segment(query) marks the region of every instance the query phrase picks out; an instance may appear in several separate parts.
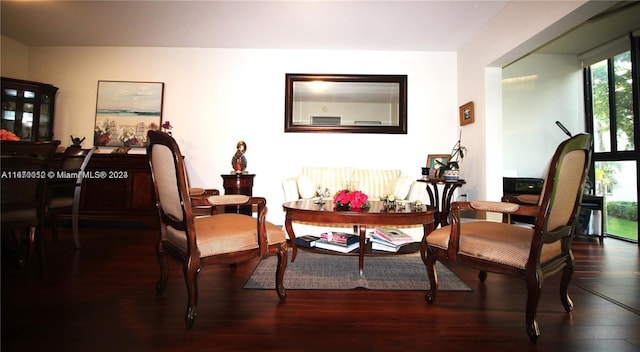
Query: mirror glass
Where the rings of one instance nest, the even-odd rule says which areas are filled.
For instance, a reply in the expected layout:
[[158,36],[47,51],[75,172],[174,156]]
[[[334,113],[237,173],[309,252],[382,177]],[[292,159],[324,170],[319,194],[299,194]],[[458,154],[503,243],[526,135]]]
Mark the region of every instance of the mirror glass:
[[285,132],[313,132],[384,133],[407,134],[406,100],[407,75],[335,75],[313,74],[286,74],[285,112]]

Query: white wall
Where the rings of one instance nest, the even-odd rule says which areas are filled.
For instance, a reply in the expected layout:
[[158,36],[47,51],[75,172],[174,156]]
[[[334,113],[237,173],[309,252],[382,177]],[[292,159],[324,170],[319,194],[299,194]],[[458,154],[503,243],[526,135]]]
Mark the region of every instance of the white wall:
[[[229,172],[237,141],[244,140],[247,144],[248,171],[256,174],[253,194],[266,197],[270,208],[268,219],[277,224],[283,224],[281,179],[298,174],[303,165],[346,165],[369,168],[398,168],[406,175],[420,176],[420,167],[425,166],[427,154],[447,153],[455,141],[458,113],[456,98],[456,54],[448,52],[395,52],[165,48],[134,48],[51,47],[30,49],[28,79],[50,83],[60,88],[57,103],[54,136],[65,144],[70,143],[69,136],[86,136],[88,142],[92,141],[98,80],[157,81],[165,83],[163,120],[169,120],[174,127],[173,133],[186,157],[190,179],[194,187],[223,188],[220,174]],[[320,133],[284,133],[284,95],[285,73],[408,74],[408,135]]]
[[550,159],[559,143],[569,137],[556,126],[555,121],[559,121],[573,134],[584,131],[584,115],[582,69],[577,57],[572,55],[543,55],[538,54],[528,56],[503,69],[503,145],[512,147],[504,149],[503,160],[503,176],[538,177],[543,178]]
[[0,56],[1,76],[20,79],[25,79],[28,75],[28,67],[29,47],[26,46],[14,40],[0,35],[0,45],[1,43]]
[[496,16],[468,43],[458,51],[458,74],[457,101],[460,106],[468,101],[475,101],[475,123],[463,127],[463,141],[469,149],[468,158],[465,158],[463,169],[468,183],[465,187],[470,199],[499,200],[502,194],[503,151],[514,147],[503,145],[503,136],[502,68],[524,56],[554,38],[562,34],[602,10],[607,4],[603,2],[591,1],[560,1],[544,2],[544,6],[535,1],[510,2],[498,16]]

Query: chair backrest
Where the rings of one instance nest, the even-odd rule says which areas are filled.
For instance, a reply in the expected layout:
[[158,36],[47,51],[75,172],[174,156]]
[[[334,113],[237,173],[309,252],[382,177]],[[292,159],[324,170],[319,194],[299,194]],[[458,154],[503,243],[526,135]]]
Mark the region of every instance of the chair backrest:
[[584,133],[572,137],[566,140],[559,145],[551,161],[545,181],[540,202],[540,210],[536,222],[536,236],[541,236],[539,244],[553,242],[571,235],[577,220],[577,216],[582,197],[584,185],[589,167],[592,152],[591,143],[591,135]]
[[193,234],[195,234],[192,212],[186,177],[186,171],[180,150],[175,140],[169,135],[160,131],[150,130],[147,135],[148,139],[147,153],[149,160],[161,226],[168,226],[180,232],[185,232],[188,244],[188,249],[198,249]]
[[63,155],[60,169],[71,172],[77,172],[78,176],[75,181],[76,186],[81,185],[85,173],[86,167],[97,148],[94,146],[88,149],[85,149],[77,147],[68,147],[65,151]]
[[36,209],[40,212],[44,211],[46,184],[50,176],[48,172],[55,152],[60,141],[35,142],[21,141],[1,141],[0,146],[2,178],[0,187],[1,191],[1,201],[3,211],[7,210]]

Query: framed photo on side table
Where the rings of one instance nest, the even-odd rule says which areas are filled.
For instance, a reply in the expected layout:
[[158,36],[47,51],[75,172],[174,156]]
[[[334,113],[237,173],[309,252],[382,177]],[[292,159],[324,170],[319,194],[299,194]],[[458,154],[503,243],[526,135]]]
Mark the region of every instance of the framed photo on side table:
[[474,105],[472,101],[463,105],[459,107],[460,113],[460,126],[463,126],[474,122]]
[[429,154],[427,160],[426,167],[429,168],[429,178],[436,178],[437,173],[438,169],[447,164],[451,156],[450,154]]

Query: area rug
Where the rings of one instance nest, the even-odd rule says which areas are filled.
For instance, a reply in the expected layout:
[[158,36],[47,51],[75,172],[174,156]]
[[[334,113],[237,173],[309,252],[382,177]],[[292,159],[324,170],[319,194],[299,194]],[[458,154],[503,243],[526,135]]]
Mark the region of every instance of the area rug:
[[[417,290],[424,291],[429,289],[429,283],[425,267],[418,253],[412,254],[380,256],[369,256],[364,258],[364,271],[361,277],[358,271],[358,256],[323,254],[300,250],[294,263],[289,262],[285,271],[284,284],[286,289],[333,290],[367,289],[374,290]],[[275,289],[275,269],[277,261],[277,256],[269,256],[260,262],[252,275],[245,284],[244,289]],[[437,264],[437,270],[439,282],[439,290],[448,291],[471,291],[473,290],[442,264]],[[289,261],[292,255],[289,251]]]

